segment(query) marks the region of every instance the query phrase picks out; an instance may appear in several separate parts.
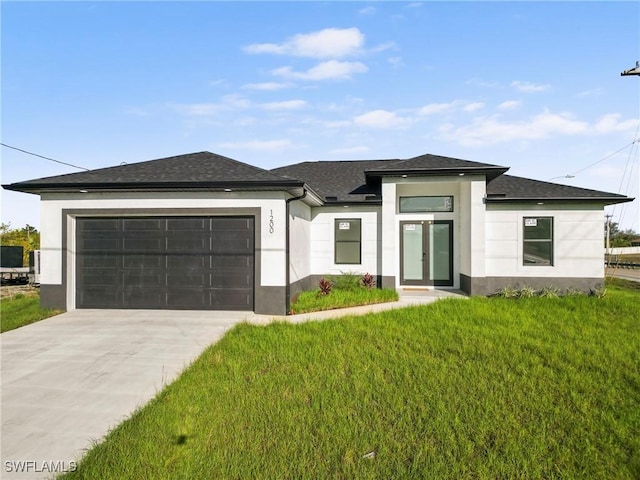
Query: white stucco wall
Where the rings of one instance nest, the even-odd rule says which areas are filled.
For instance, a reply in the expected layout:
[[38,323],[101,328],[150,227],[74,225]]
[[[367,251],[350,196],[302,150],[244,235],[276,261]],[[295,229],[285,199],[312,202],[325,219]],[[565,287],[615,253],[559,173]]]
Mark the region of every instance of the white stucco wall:
[[[490,204],[487,208],[486,217],[486,275],[501,277],[537,277],[598,278],[604,276],[603,234],[604,214],[602,206],[568,205],[564,206],[544,205],[517,205],[502,206]],[[523,266],[523,218],[531,216],[553,217],[554,266]]]
[[292,283],[307,277],[311,274],[310,252],[311,246],[311,207],[305,204],[301,201],[292,201],[289,208],[290,226],[290,282]]
[[[327,274],[338,275],[342,272],[367,273],[378,275],[380,271],[379,258],[378,254],[380,238],[380,207],[374,206],[348,207],[320,207],[312,209],[310,253],[311,251],[310,266],[311,274],[323,275]],[[361,219],[361,264],[335,264],[335,238],[334,223],[335,219]]]
[[[136,215],[141,210],[145,210],[144,215],[150,215],[149,211],[156,210],[158,215],[167,215],[167,210],[176,209],[185,209],[194,210],[193,215],[216,215],[216,209],[243,208],[261,208],[261,224],[258,229],[260,233],[261,255],[261,274],[260,283],[264,286],[284,286],[286,277],[285,262],[285,205],[283,192],[148,192],[132,193],[71,193],[43,194],[41,198],[41,284],[58,285],[62,283],[62,213],[63,209],[110,210],[117,209],[122,211],[119,216]],[[69,253],[67,271],[75,272],[74,254],[75,224],[72,218],[68,220],[67,236]],[[72,278],[76,275],[68,275],[69,284],[67,289],[73,292]],[[73,295],[68,293],[69,309],[74,305]],[[90,216],[99,216],[98,212],[92,211]]]
[[[453,288],[460,288],[459,273],[484,275],[484,241],[475,246],[471,238],[484,238],[485,207],[483,201],[486,189],[484,176],[427,177],[396,177],[383,179],[382,188],[383,203],[382,210],[382,236],[383,242],[382,275],[396,277],[396,287],[400,288],[400,221],[410,221],[453,220]],[[399,198],[406,196],[449,196],[453,196],[454,207],[452,212],[416,213],[399,213]]]

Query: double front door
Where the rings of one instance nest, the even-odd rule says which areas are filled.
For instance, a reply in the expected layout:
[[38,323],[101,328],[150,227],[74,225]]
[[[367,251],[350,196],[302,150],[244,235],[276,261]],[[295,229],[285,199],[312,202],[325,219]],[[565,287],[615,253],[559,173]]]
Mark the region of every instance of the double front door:
[[400,221],[400,244],[401,248],[400,271],[402,285],[437,286],[453,286],[453,221],[445,220],[443,221]]

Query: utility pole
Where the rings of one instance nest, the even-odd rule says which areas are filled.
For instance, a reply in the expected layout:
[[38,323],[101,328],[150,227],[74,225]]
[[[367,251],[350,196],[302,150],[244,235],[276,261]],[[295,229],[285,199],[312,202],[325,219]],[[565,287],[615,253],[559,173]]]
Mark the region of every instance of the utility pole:
[[[635,67],[632,68],[621,72],[621,76],[640,76],[640,61],[636,61]],[[639,185],[640,183],[640,170],[639,172]]]

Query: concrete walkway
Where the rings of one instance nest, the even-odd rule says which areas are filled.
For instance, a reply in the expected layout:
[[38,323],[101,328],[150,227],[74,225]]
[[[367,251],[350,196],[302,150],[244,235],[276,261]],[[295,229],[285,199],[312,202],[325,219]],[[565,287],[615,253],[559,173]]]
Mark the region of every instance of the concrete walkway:
[[401,299],[397,302],[283,317],[265,316],[244,312],[126,310],[75,310],[0,335],[1,361],[1,454],[0,477],[4,479],[52,478],[54,473],[72,469],[84,452],[137,409],[149,401],[210,345],[220,339],[229,328],[242,321],[263,325],[276,321],[300,322],[364,314],[435,301],[439,298],[461,296],[459,292],[441,291],[401,292]]

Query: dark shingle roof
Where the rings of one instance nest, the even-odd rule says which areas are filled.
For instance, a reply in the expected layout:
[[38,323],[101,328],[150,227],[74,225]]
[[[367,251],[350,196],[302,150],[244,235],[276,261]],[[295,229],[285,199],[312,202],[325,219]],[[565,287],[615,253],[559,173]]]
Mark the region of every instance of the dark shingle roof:
[[328,161],[306,162],[278,168],[270,171],[289,178],[302,180],[311,187],[326,200],[336,202],[347,202],[380,201],[380,199],[372,199],[373,195],[380,197],[380,182],[366,181],[365,170],[379,168],[388,163],[393,163],[398,160],[365,160],[363,161]]
[[379,160],[306,162],[274,169],[269,171],[209,152],[199,152],[154,160],[20,182],[3,186],[7,189],[31,193],[39,193],[43,191],[77,191],[81,189],[110,190],[222,189],[227,188],[241,188],[253,190],[296,188],[306,185],[328,203],[368,203],[379,204],[381,200],[381,177],[387,175],[452,175],[464,173],[476,173],[485,174],[487,179],[487,203],[547,201],[591,201],[610,204],[633,200],[622,195],[562,185],[519,177],[504,175],[507,167],[427,154],[403,160],[397,159]]
[[368,170],[367,174],[373,176],[396,175],[400,173],[404,174],[423,175],[452,175],[466,173],[470,174],[474,173],[483,174],[490,180],[502,174],[508,170],[508,167],[465,160],[455,158],[429,154],[425,154],[417,157],[387,163],[373,169]]
[[425,169],[429,170],[444,169],[477,168],[496,167],[505,168],[497,165],[471,161],[461,159],[430,154],[422,155],[402,160],[391,161],[378,168],[378,170],[402,170]]
[[4,187],[12,190],[25,191],[37,191],[45,189],[65,188],[115,188],[119,189],[136,188],[205,187],[244,185],[294,185],[292,181],[269,171],[209,152],[194,153],[123,165],[57,176],[43,178],[16,183]]
[[501,175],[487,184],[487,203],[498,203],[520,201],[565,201],[569,200],[590,201],[605,201],[610,204],[634,200],[623,195],[564,185],[509,175]]

